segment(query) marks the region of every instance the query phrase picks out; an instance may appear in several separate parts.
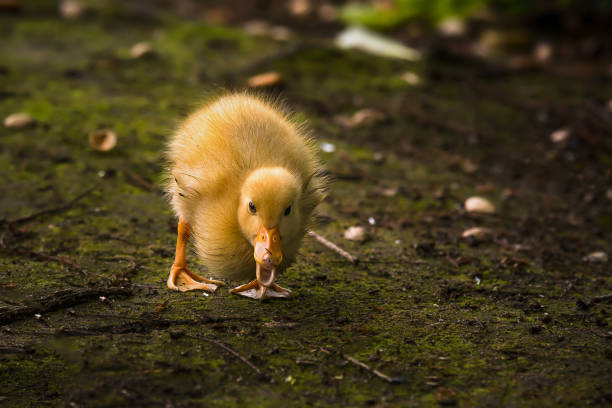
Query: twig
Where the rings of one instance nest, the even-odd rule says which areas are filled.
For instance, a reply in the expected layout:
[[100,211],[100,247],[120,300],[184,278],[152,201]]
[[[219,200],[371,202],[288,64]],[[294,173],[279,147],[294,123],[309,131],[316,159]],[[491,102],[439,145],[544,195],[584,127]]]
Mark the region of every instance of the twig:
[[75,270],[82,274],[82,275],[87,276],[88,274],[84,268],[77,264],[73,261],[66,257],[57,255],[58,256],[48,254],[48,253],[40,251],[21,251],[20,252],[21,248],[16,248],[16,252],[24,254],[25,252],[31,256],[38,257],[44,259],[58,262]]
[[594,297],[592,300],[593,303],[597,303],[612,299],[612,293],[610,294],[602,295]]
[[228,352],[240,360],[247,365],[260,376],[264,376],[258,367],[257,367],[246,358],[234,350],[226,344],[218,340],[203,336],[199,336],[187,335],[186,337],[202,340],[214,344]]
[[75,197],[57,206],[45,209],[25,216],[19,217],[12,219],[0,219],[0,225],[5,224],[15,224],[27,222],[44,215],[56,213],[61,212],[69,208],[76,203],[88,195],[100,185],[99,181],[92,186],[87,189]]
[[358,258],[352,255],[324,237],[311,230],[307,234],[312,237],[320,243],[350,261],[351,263],[356,264],[360,261]]
[[[34,251],[26,248],[16,247],[9,247],[3,244],[5,243],[0,240],[0,248],[9,253],[37,258],[58,262],[72,269],[77,271],[82,275],[87,277],[93,273],[89,273],[84,267],[79,265],[74,261],[64,256],[56,255],[51,255],[42,251]],[[93,274],[95,276],[105,280],[109,283],[113,281],[109,278],[99,274],[94,273]]]
[[392,384],[401,383],[404,379],[397,377],[393,378],[386,375],[377,370],[372,368],[366,364],[358,360],[353,357],[343,354],[342,353],[342,357],[348,361],[370,372],[380,378]]
[[123,172],[126,177],[130,183],[145,190],[158,194],[163,193],[157,187],[138,174],[129,170],[124,170]]
[[36,314],[41,314],[87,302],[91,299],[102,296],[117,295],[128,296],[133,293],[130,288],[122,287],[103,287],[81,290],[60,290],[48,296],[39,299],[36,304],[29,306],[22,306],[14,308],[0,308],[0,324],[5,324],[10,323],[30,317]]

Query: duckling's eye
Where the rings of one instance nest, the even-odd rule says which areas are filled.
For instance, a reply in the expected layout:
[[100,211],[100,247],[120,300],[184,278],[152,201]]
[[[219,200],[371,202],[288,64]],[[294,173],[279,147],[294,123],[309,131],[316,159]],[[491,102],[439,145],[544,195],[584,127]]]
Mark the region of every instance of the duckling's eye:
[[251,213],[254,214],[256,212],[256,208],[254,204],[251,202],[248,203],[248,208]]
[[288,206],[285,211],[284,214],[286,216],[288,216],[291,212],[291,206]]

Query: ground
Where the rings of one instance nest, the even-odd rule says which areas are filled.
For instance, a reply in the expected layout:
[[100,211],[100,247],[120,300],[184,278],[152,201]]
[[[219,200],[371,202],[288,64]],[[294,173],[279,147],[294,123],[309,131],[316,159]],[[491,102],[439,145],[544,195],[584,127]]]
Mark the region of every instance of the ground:
[[[0,128],[0,400],[4,406],[168,406],[279,406],[605,406],[612,401],[611,273],[609,263],[586,262],[585,257],[596,250],[612,254],[611,147],[612,116],[606,109],[612,82],[598,74],[540,68],[514,69],[436,52],[413,64],[339,49],[322,39],[298,47],[299,36],[288,43],[248,35],[238,28],[182,20],[169,12],[142,16],[127,8],[101,9],[73,22],[59,19],[54,4],[39,8],[0,14],[0,118],[19,111],[29,112],[38,122],[22,129]],[[214,294],[169,292],[165,286],[176,240],[176,220],[161,192],[164,144],[175,125],[211,91],[243,87],[250,75],[273,70],[282,73],[284,84],[268,92],[280,96],[309,124],[316,141],[334,144],[335,152],[320,152],[333,183],[320,209],[316,231],[361,259],[356,265],[308,238],[297,261],[278,282],[294,290],[295,298],[260,303],[229,294],[225,287]],[[96,153],[88,144],[89,131],[112,128],[119,136],[116,149]],[[493,215],[477,215],[464,211],[464,199],[476,195],[487,197],[497,208]],[[380,120],[351,127],[341,120],[366,107],[383,112]],[[460,239],[463,230],[476,226],[492,228],[493,238],[481,243]],[[354,225],[366,226],[370,239],[360,244],[343,238],[344,229]],[[138,41],[150,41],[155,55],[130,59],[129,48]],[[566,142],[552,143],[548,134],[564,126],[572,131]],[[417,72],[423,83],[414,87],[399,78],[405,71]],[[206,275],[193,254],[190,263]]]

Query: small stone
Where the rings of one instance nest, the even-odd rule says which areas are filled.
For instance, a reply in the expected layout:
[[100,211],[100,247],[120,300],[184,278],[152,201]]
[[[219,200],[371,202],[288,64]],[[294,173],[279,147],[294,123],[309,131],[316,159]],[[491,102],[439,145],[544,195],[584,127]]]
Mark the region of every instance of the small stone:
[[344,234],[344,238],[348,240],[359,242],[364,242],[367,238],[367,234],[365,228],[358,226],[352,226],[347,229]]
[[466,211],[471,212],[486,213],[490,214],[495,212],[495,207],[489,201],[484,198],[475,196],[476,197],[471,197],[466,200],[464,206]]
[[407,71],[400,76],[400,78],[410,85],[415,86],[420,84],[421,83],[421,79],[417,74],[413,72]]
[[373,226],[376,225],[376,221],[374,217],[369,217],[368,219],[368,223]]
[[608,254],[602,251],[597,251],[589,254],[585,257],[583,259],[584,261],[592,263],[604,263],[608,262]]
[[311,5],[310,0],[288,0],[287,7],[290,13],[295,16],[302,17],[308,15],[312,9]]
[[456,17],[452,17],[442,20],[438,25],[438,29],[441,34],[448,37],[458,37],[464,35],[466,32],[466,25],[464,20]]
[[386,188],[382,190],[382,195],[386,197],[395,197],[398,193],[399,192],[398,188],[392,187],[388,188]]
[[550,134],[550,139],[553,143],[557,144],[562,143],[566,141],[570,135],[570,131],[566,128],[562,128],[555,131]]
[[321,20],[327,22],[333,22],[337,20],[338,18],[338,11],[337,7],[332,4],[326,3],[321,5],[318,9],[318,15]]
[[288,41],[291,37],[291,33],[290,29],[284,26],[274,26],[269,29],[269,34],[272,39],[279,41]]
[[89,142],[91,147],[96,150],[102,152],[109,151],[114,148],[117,142],[117,137],[114,131],[106,129],[104,130],[100,130],[94,131],[89,134]]
[[538,62],[543,63],[550,61],[553,54],[553,48],[551,44],[547,42],[538,42],[534,48],[533,53],[534,57]]
[[15,113],[8,116],[4,119],[4,126],[8,128],[12,128],[17,129],[26,127],[35,123],[35,121],[30,115],[26,113],[21,112],[19,113]]
[[474,227],[464,231],[461,235],[461,239],[469,240],[477,242],[483,242],[491,239],[493,235],[493,231],[491,229],[483,227]]
[[133,45],[130,50],[130,56],[135,59],[141,58],[153,55],[153,51],[149,42],[140,42]]
[[254,88],[266,88],[281,84],[283,80],[281,74],[277,72],[272,71],[265,73],[259,74],[249,78],[247,83],[249,87]]
[[381,164],[385,162],[386,158],[385,154],[381,152],[375,152],[372,157],[373,160],[375,164]]
[[59,8],[59,12],[62,18],[69,20],[76,19],[80,17],[85,13],[86,9],[84,5],[80,1],[74,0],[65,0],[60,3]]
[[321,144],[321,148],[324,152],[328,153],[332,153],[335,152],[336,148],[337,147],[333,144],[328,142],[322,142]]
[[345,125],[348,127],[369,126],[373,125],[380,122],[386,118],[385,114],[375,109],[369,108],[365,108],[355,112],[352,116],[345,121]]
[[251,20],[246,22],[243,26],[243,30],[249,35],[254,36],[264,36],[269,34],[270,29],[269,25],[266,21],[262,20]]

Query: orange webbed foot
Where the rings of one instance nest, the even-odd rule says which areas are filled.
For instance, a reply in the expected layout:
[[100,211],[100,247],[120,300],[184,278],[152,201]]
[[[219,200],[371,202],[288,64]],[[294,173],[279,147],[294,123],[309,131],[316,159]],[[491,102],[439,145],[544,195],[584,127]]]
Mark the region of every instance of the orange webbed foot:
[[181,266],[173,265],[167,282],[168,289],[184,292],[194,290],[202,290],[210,292],[214,292],[218,287],[225,284],[223,282],[202,277],[192,272],[185,266]]

